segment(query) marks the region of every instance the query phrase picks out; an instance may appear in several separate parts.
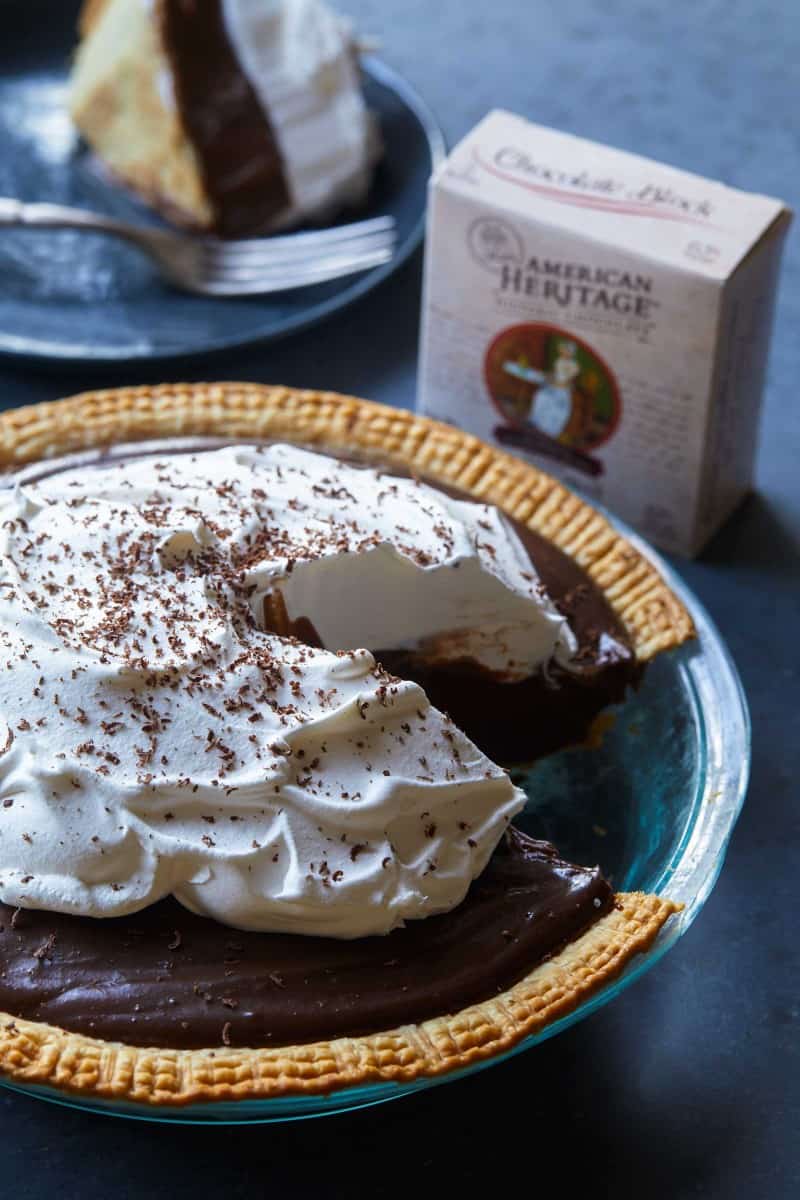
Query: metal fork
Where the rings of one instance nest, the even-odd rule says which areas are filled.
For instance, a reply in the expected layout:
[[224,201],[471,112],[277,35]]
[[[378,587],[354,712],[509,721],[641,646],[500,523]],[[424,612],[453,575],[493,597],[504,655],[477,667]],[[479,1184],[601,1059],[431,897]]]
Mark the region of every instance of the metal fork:
[[137,226],[95,212],[45,203],[24,203],[11,198],[0,198],[0,227],[12,226],[84,229],[110,234],[125,239],[150,256],[162,276],[178,287],[201,295],[228,296],[263,294],[297,288],[352,274],[387,263],[392,258],[396,237],[394,217],[384,216],[316,231],[271,237],[230,241]]

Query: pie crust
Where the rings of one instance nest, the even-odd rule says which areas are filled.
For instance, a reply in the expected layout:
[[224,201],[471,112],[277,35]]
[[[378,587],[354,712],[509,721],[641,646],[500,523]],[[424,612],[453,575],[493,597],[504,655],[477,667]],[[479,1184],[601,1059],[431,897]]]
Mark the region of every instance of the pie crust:
[[[574,559],[597,583],[626,627],[638,659],[644,663],[661,651],[678,646],[694,634],[690,616],[653,567],[603,516],[545,473],[454,428],[414,414],[336,394],[239,383],[162,385],[99,391],[0,413],[0,468],[12,470],[32,461],[111,444],[177,436],[286,439],[330,451],[360,452],[458,488],[500,508],[546,537]],[[216,1048],[199,1050],[143,1048],[91,1038],[0,1013],[0,1072],[18,1082],[51,1086],[70,1093],[160,1105],[322,1093],[371,1082],[407,1082],[425,1076],[437,1076],[503,1052],[571,1010],[621,971],[631,957],[648,949],[666,920],[681,907],[661,897],[634,893],[617,895],[614,909],[573,942],[500,995],[452,1014],[373,1035],[267,1049]]]
[[679,908],[663,898],[635,893],[616,896],[616,907],[558,955],[536,967],[526,978],[496,997],[456,1013],[368,1036],[268,1049],[225,1049],[182,1050],[134,1047],[90,1038],[47,1025],[0,1015],[0,1070],[18,1082],[49,1085],[72,1093],[161,1105],[326,1093],[339,1088],[375,1082],[409,1082],[419,1078],[437,1076],[499,1054],[571,1010],[601,986],[616,976],[632,956],[648,949],[666,919]]

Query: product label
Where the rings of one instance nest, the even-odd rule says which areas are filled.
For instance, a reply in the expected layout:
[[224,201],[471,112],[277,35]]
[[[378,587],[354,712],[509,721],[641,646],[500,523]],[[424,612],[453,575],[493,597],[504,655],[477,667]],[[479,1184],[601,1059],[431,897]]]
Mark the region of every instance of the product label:
[[[703,495],[705,531],[714,524],[707,511],[714,495],[725,495],[729,507],[731,488],[703,480],[709,431],[719,443],[725,434],[711,412],[714,395],[725,395],[716,371],[727,329],[741,328],[726,317],[723,267],[739,260],[749,247],[741,226],[735,232],[731,189],[545,130],[501,113],[490,116],[455,151],[432,185],[426,255],[420,408],[529,458],[610,507],[669,550],[693,550]],[[782,208],[777,202],[747,196],[745,227],[752,231]],[[575,156],[576,147],[591,146],[578,169],[563,160]],[[653,241],[655,228],[670,231],[658,237],[658,254],[642,253]],[[760,278],[756,254],[750,256],[746,274]]]

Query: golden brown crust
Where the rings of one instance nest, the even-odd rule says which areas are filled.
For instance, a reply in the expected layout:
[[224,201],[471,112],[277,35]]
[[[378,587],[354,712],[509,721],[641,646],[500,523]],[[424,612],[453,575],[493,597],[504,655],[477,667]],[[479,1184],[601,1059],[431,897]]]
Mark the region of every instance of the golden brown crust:
[[0,1013],[0,1072],[20,1083],[47,1085],[63,1091],[98,1098],[134,1101],[160,1106],[177,1106],[198,1102],[319,1094],[373,1082],[408,1082],[449,1072],[498,1054],[567,1013],[619,973],[635,954],[646,951],[677,906],[668,900],[636,893],[617,896],[616,907],[580,938],[501,995],[451,1015],[369,1036],[270,1049],[177,1050],[140,1048],[97,1040]]
[[548,538],[576,561],[599,585],[627,629],[639,661],[646,662],[661,651],[678,646],[695,634],[690,616],[651,563],[599,513],[546,473],[457,429],[409,412],[337,394],[243,383],[169,384],[88,392],[68,399],[0,413],[0,465],[10,468],[43,457],[119,442],[178,435],[284,438],[333,449],[360,450],[460,488],[500,508]]

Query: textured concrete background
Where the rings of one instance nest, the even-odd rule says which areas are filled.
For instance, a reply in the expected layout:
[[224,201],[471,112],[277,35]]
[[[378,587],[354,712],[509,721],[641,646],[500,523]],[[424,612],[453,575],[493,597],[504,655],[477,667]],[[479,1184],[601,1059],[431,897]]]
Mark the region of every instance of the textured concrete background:
[[[736,515],[698,563],[678,565],[726,636],[745,680],[754,718],[753,784],[720,883],[697,924],[654,972],[601,1013],[532,1053],[462,1084],[370,1112],[283,1128],[219,1131],[145,1127],[95,1118],[2,1094],[4,1163],[0,1196],[32,1197],[251,1196],[279,1193],[333,1197],[513,1191],[534,1194],[547,1187],[648,1200],[785,1198],[798,1195],[800,1102],[797,876],[800,863],[800,403],[800,230],[789,236],[769,377],[756,495]],[[492,106],[506,106],[535,119],[755,190],[777,195],[800,208],[798,85],[800,6],[796,0],[559,0],[340,0],[362,30],[383,40],[385,59],[404,72],[430,102],[452,143]],[[419,259],[363,303],[313,333],[181,374],[249,379],[338,388],[404,406],[413,403],[418,315]],[[131,382],[121,367],[111,374],[66,376],[0,371],[4,405],[54,396],[99,382]]]

